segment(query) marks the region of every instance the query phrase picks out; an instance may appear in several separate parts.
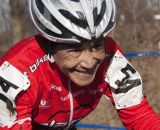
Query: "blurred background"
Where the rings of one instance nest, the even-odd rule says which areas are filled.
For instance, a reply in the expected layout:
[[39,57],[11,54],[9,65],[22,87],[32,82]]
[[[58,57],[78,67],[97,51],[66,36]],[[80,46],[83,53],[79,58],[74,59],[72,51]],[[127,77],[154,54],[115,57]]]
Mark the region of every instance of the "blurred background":
[[[117,25],[115,29],[110,34],[121,46],[122,50],[126,53],[147,52],[160,52],[160,0],[115,0],[117,7]],[[37,33],[32,23],[31,23],[28,11],[28,0],[0,0],[0,57],[14,44],[23,38]],[[156,55],[152,55],[150,56],[146,56],[131,58],[128,59],[137,70],[138,70],[142,77],[144,90],[144,94],[146,94],[150,104],[157,113],[160,114],[160,93],[159,95],[160,89],[160,56]],[[81,121],[85,123],[101,125],[106,125],[119,127],[123,127],[123,126],[116,112],[113,107],[108,100],[102,97],[100,103],[95,111],[91,113],[88,117]]]

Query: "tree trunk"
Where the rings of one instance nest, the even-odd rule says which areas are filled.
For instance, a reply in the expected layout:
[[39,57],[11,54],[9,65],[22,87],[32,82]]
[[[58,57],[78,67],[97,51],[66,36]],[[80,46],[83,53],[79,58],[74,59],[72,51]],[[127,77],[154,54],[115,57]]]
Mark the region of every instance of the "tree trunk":
[[23,7],[24,8],[24,6],[22,4],[21,0],[10,0],[11,14],[11,20],[12,36],[13,44],[15,43],[23,37],[23,31],[22,27],[23,29],[22,23],[24,11]]

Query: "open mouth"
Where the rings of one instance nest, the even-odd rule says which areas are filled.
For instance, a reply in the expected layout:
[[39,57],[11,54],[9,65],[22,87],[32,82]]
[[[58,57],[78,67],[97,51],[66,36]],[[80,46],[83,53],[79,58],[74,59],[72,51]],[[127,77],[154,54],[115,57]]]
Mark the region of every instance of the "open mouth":
[[85,86],[89,84],[94,80],[96,72],[96,69],[92,69],[92,71],[90,70],[81,70],[73,69],[75,70],[71,72],[70,70],[69,76],[73,82],[80,86]]

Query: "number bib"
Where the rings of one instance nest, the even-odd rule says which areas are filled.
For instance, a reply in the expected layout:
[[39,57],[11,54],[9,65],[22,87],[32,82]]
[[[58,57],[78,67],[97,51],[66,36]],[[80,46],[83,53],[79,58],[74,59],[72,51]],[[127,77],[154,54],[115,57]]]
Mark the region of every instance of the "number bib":
[[9,123],[13,122],[16,118],[16,113],[15,102],[14,102],[17,95],[19,93],[23,90],[27,90],[30,85],[30,83],[26,75],[23,75],[21,72],[8,62],[6,60],[0,67],[0,111],[0,125],[3,124],[10,125]]
[[117,51],[113,57],[111,62],[107,71],[105,80],[108,82],[111,87],[111,89],[112,93],[116,108],[119,109],[125,108],[128,107],[139,104],[141,101],[143,97],[142,90],[142,83],[141,78],[139,74],[128,61],[121,53],[120,51]]

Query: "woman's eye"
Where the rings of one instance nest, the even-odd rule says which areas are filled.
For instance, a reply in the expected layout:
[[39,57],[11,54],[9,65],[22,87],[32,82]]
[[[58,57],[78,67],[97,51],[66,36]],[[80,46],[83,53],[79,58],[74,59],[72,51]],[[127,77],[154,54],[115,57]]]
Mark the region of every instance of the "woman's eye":
[[67,52],[81,52],[83,50],[79,49],[72,49]]
[[82,50],[80,49],[70,49],[72,50],[68,50],[67,53],[69,55],[76,58],[77,57],[80,55]]
[[102,44],[98,44],[98,45],[93,46],[92,50],[95,51],[97,51],[104,50],[104,46]]

